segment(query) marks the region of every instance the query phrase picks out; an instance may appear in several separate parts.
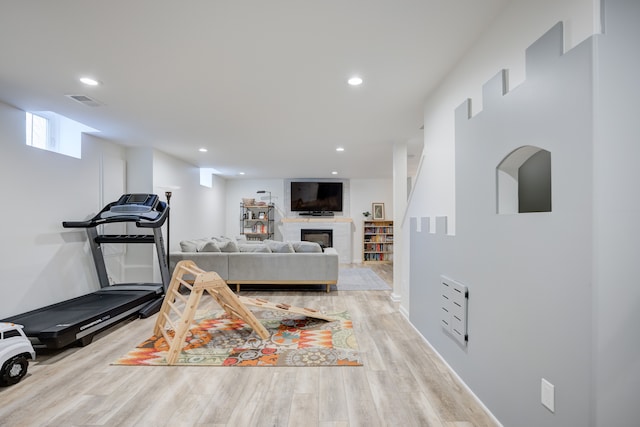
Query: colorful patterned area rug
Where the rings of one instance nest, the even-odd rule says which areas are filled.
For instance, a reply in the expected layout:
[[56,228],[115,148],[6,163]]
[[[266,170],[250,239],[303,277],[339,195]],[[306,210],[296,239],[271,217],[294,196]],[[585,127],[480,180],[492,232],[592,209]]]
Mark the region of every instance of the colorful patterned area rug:
[[[242,320],[232,319],[223,311],[204,316],[196,320],[176,365],[201,366],[263,366],[267,367],[286,366],[312,367],[319,366],[361,366],[362,362],[360,357],[351,319],[348,312],[330,314],[340,320],[331,322],[280,312],[264,310],[252,310],[257,319],[266,327],[270,334],[269,339],[263,340],[246,324]],[[166,365],[167,343],[163,337],[153,336],[112,364],[116,365]]]

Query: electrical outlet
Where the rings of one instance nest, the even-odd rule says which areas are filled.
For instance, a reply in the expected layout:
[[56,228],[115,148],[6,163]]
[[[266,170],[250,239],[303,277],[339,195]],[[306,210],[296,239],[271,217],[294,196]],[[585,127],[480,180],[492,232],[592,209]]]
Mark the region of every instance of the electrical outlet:
[[555,386],[543,378],[542,377],[541,384],[541,403],[548,409],[552,412],[555,412]]

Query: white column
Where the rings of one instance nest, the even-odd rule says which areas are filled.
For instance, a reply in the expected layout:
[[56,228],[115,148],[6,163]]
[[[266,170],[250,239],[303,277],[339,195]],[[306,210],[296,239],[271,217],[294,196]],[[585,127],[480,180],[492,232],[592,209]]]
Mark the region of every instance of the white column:
[[394,235],[393,276],[394,280],[393,291],[391,297],[393,301],[400,301],[404,293],[409,291],[405,279],[404,257],[402,224],[407,205],[407,170],[407,142],[393,144],[393,207]]

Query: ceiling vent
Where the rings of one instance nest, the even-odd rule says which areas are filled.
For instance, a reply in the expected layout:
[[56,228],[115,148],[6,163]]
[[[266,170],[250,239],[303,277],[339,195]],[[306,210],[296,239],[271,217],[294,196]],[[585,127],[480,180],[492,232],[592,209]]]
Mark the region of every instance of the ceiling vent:
[[98,101],[85,95],[64,95],[67,97],[86,106],[95,107],[101,106],[103,104]]

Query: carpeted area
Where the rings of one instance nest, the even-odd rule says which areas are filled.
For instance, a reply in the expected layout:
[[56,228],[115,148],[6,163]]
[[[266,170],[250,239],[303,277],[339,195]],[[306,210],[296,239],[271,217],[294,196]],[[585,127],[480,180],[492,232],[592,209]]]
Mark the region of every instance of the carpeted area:
[[391,290],[391,287],[386,284],[372,269],[365,267],[360,267],[356,268],[348,268],[340,269],[338,279],[337,290],[344,291],[383,290]]
[[[252,310],[257,319],[266,327],[270,334],[268,340],[263,340],[248,326],[241,320],[230,319],[223,311],[213,313],[196,320],[186,344],[178,359],[177,365],[202,366],[298,366],[306,367],[323,366],[362,366],[349,312],[330,314],[340,320],[331,322],[280,312],[265,310]],[[168,347],[164,338],[153,336],[112,364],[117,365],[166,365],[165,357]]]

